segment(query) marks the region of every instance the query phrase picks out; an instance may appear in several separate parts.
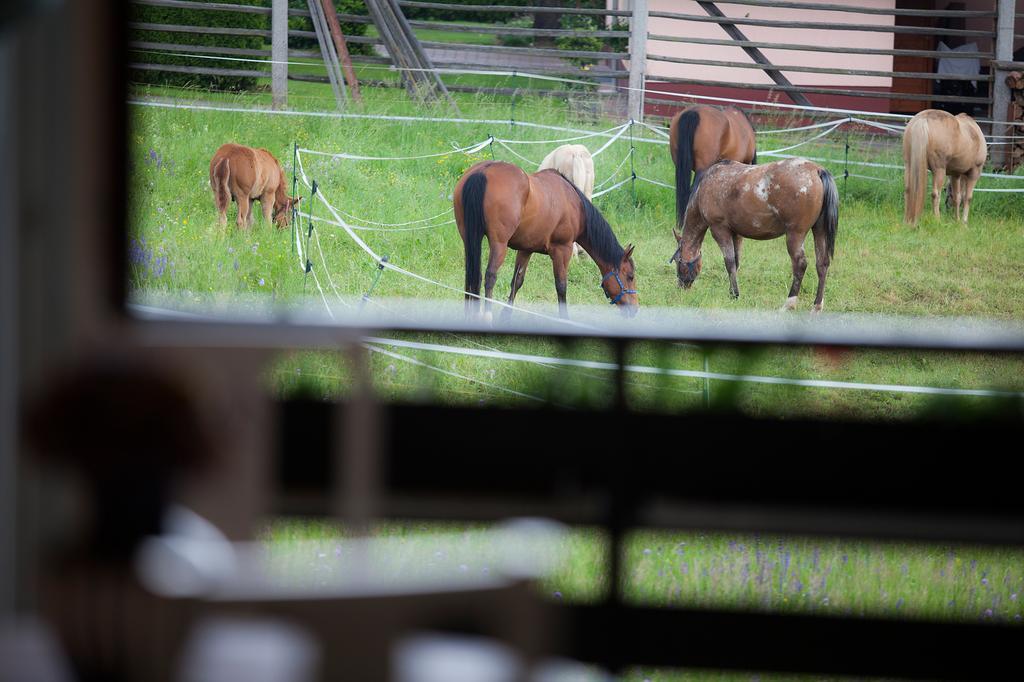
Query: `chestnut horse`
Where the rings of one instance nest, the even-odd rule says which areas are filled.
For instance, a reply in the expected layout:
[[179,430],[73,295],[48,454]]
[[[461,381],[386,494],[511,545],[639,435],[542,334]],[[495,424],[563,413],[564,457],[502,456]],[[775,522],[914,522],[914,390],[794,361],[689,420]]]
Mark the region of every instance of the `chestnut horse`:
[[927,171],[932,170],[932,207],[936,219],[940,214],[940,195],[947,172],[950,176],[950,187],[956,219],[961,219],[961,199],[964,203],[962,220],[966,225],[974,189],[987,157],[987,146],[982,131],[972,117],[962,113],[955,116],[945,111],[929,109],[916,114],[907,124],[903,139],[903,152],[905,168],[905,223],[915,224],[923,210]]
[[824,289],[828,270],[834,251],[838,220],[838,197],[834,179],[826,169],[805,159],[795,158],[757,166],[722,161],[709,168],[699,180],[685,216],[682,234],[674,232],[679,247],[669,262],[676,261],[679,284],[688,289],[700,273],[702,265],[701,245],[709,227],[723,254],[730,281],[730,292],[735,299],[739,297],[736,273],[739,265],[743,237],[761,240],[773,239],[785,235],[792,263],[793,281],[784,309],[794,309],[807,263],[804,251],[804,241],[808,231],[813,231],[818,279],[818,287],[813,310],[819,313],[823,307]]
[[302,198],[287,197],[285,190],[287,183],[282,169],[276,158],[267,150],[228,143],[219,147],[210,163],[209,176],[220,225],[225,226],[227,221],[226,213],[230,200],[238,203],[237,226],[244,229],[253,224],[252,204],[255,199],[261,202],[263,217],[269,224],[272,216],[277,227],[285,227],[290,224],[292,209]]
[[675,116],[670,123],[670,149],[676,172],[676,203],[677,225],[682,226],[688,201],[691,193],[691,172],[697,177],[717,161],[727,159],[744,163],[757,163],[756,138],[753,127],[743,112],[735,107],[719,108],[707,105],[699,104],[687,108]]
[[[587,199],[592,199],[595,178],[594,163],[588,148],[583,145],[565,144],[557,148],[548,154],[539,165],[538,170],[551,169],[557,170],[579,188]],[[573,255],[578,256],[580,252],[579,244],[573,243]]]
[[[523,282],[530,257],[536,252],[551,256],[560,315],[566,317],[567,268],[572,252],[572,245],[575,241],[591,256],[602,275],[601,286],[611,303],[621,306],[629,314],[635,314],[638,305],[631,245],[623,249],[603,216],[573,183],[553,169],[528,174],[513,164],[497,161],[485,161],[474,165],[460,178],[452,194],[457,227],[464,243],[466,306],[469,312],[477,311],[481,276],[482,239],[486,236],[489,246],[489,257],[484,284],[486,298],[491,299],[498,272],[510,247],[517,251],[508,304],[512,305]],[[490,303],[485,301],[485,315],[490,313]]]

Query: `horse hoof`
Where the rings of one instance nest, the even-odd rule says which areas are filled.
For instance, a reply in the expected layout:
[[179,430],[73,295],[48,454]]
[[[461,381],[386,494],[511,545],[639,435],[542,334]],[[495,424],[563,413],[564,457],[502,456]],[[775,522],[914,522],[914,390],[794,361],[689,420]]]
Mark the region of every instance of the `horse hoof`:
[[783,306],[782,310],[787,311],[793,310],[797,307],[798,297],[794,296],[788,298]]
[[823,303],[819,304],[817,304],[813,305],[812,310],[811,309],[812,314],[820,314],[823,310]]

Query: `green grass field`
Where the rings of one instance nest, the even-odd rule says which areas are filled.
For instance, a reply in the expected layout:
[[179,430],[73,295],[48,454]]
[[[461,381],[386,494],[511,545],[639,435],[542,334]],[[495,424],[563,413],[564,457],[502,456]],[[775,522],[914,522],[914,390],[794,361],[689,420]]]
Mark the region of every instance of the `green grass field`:
[[[221,305],[252,300],[321,307],[300,268],[290,234],[258,222],[250,232],[235,230],[233,206],[227,229],[218,228],[207,177],[209,160],[217,146],[228,141],[269,148],[291,176],[293,146],[384,157],[435,154],[488,138],[551,139],[569,135],[502,124],[449,124],[275,116],[135,107],[130,108],[130,274],[133,299],[165,305]],[[1021,620],[1018,596],[1024,588],[1024,554],[972,548],[638,531],[627,543],[625,594],[634,602],[951,620]],[[837,247],[826,294],[826,310],[931,317],[975,316],[1010,321],[1024,319],[1024,228],[1019,194],[976,194],[969,226],[927,216],[915,229],[902,224],[902,192],[898,170],[850,169],[891,181],[839,180],[842,201]],[[778,312],[789,286],[790,263],[782,240],[746,244],[740,277],[741,299],[730,300],[724,266],[715,244],[706,242],[703,274],[691,291],[680,290],[666,259],[673,253],[673,194],[640,181],[595,200],[623,243],[635,243],[641,306]],[[386,399],[478,404],[522,404],[530,401],[508,390],[576,406],[606,407],[613,394],[606,374],[394,348],[400,356],[371,355],[374,388]],[[861,351],[838,355],[813,349],[766,349],[752,355],[723,347],[707,354],[708,367],[717,372],[872,383],[1024,390],[1024,366],[1015,357]],[[397,223],[442,214],[449,208],[451,188],[467,167],[493,153],[488,148],[472,156],[454,154],[414,161],[360,161],[304,156],[305,169],[335,206],[370,222]],[[888,419],[912,418],[940,406],[976,414],[994,404],[988,397],[939,402],[917,395],[710,382],[711,403],[761,415]],[[463,247],[453,224],[419,231],[361,233],[373,248],[407,269],[461,289]],[[345,530],[324,522],[269,522],[264,539],[287,579],[308,580],[331,570],[333,551],[346,543]],[[581,529],[557,550],[563,558],[541,588],[551,599],[596,600],[608,586],[603,566],[607,543],[594,531]],[[307,199],[303,204],[318,218],[312,258],[331,297],[327,276],[345,298],[368,290],[377,272],[373,262],[342,232],[321,221],[327,212]],[[266,377],[268,391],[334,397],[348,390],[350,374],[337,352],[282,354]],[[462,533],[468,529],[397,523],[376,531],[439,555],[438,570],[477,571],[487,568],[489,550],[470,541],[433,549],[441,529]],[[632,408],[670,412],[704,407],[702,381],[634,376],[627,387]],[[545,339],[497,338],[471,339],[451,333],[414,337],[422,341],[610,361],[611,350],[599,342],[558,343]],[[578,118],[562,103],[527,97],[516,102],[515,119],[593,130],[607,129],[617,122]],[[386,272],[373,293],[385,305],[392,299],[459,299],[459,294]],[[638,344],[632,350],[632,362],[687,369],[704,368],[702,351]],[[595,266],[584,259],[569,268],[569,307],[605,304]],[[410,103],[401,90],[368,88],[363,112],[424,116],[449,112]],[[554,309],[555,293],[548,259],[535,256],[518,301]],[[637,141],[633,162],[637,174],[671,184],[673,175],[667,147]],[[851,160],[899,162],[898,139],[851,135]],[[267,102],[266,93],[238,95],[142,88],[135,94],[248,106]],[[457,96],[463,118],[510,118],[508,99]],[[292,107],[313,110],[333,106],[325,86],[292,82]],[[630,149],[625,135],[596,160],[597,183],[609,178]],[[638,671],[630,679],[735,680],[751,676]],[[789,153],[842,159],[843,138],[834,136]],[[761,150],[786,146],[811,136],[805,132],[759,138]],[[796,316],[807,315],[817,278],[809,267]],[[511,273],[510,259],[499,276],[496,298],[506,297]],[[547,145],[515,147],[533,162],[541,160]],[[504,149],[494,146],[494,158],[514,160]],[[465,377],[439,374],[410,360]],[[780,116],[763,127],[787,127]],[[604,141],[594,137],[586,142],[594,151]],[[628,161],[614,178],[629,177]]]
[[[291,304],[317,291],[300,270],[290,233],[259,223],[249,232],[235,230],[231,208],[228,230],[218,229],[207,179],[209,156],[225,140],[267,147],[291,174],[293,144],[316,150],[380,156],[412,156],[438,153],[495,136],[513,139],[550,139],[572,135],[503,124],[449,124],[293,117],[132,107],[131,281],[138,299],[218,304],[243,296]],[[976,194],[970,226],[928,216],[914,229],[901,224],[902,196],[898,171],[850,168],[894,182],[839,179],[842,201],[837,250],[826,293],[826,310],[934,317],[975,316],[1018,321],[1024,309],[1024,223],[1019,216],[1019,194]],[[724,266],[715,244],[706,241],[704,273],[690,291],[679,290],[667,258],[673,253],[673,196],[670,190],[637,181],[595,200],[623,243],[635,243],[641,306],[775,312],[784,300],[790,282],[790,264],[783,240],[747,243],[740,277],[741,299],[730,299]],[[1021,362],[1010,358],[911,353],[854,352],[837,359],[810,349],[769,349],[752,357],[723,349],[710,355],[711,371],[869,383],[1021,390],[1024,386]],[[366,221],[398,223],[446,213],[453,184],[472,163],[489,157],[518,160],[497,144],[471,156],[456,154],[411,161],[358,161],[303,155],[305,170],[335,206]],[[899,418],[919,414],[935,401],[918,395],[773,386],[728,386],[714,381],[711,399],[726,396],[751,413]],[[493,385],[545,396],[556,376],[560,392],[576,386],[573,400],[601,401],[607,382],[576,371],[551,372],[513,363],[402,350],[403,355]],[[462,286],[462,244],[453,224],[431,229],[362,233],[372,248],[403,267],[453,287]],[[518,402],[522,398],[469,381],[440,375],[425,383],[425,369],[379,354],[373,358],[375,380],[381,393],[394,399],[431,391],[441,400],[473,402]],[[340,229],[319,221],[311,255],[327,295],[357,296],[369,289],[377,273],[374,263]],[[329,353],[285,357],[275,371],[280,389],[305,388],[328,394],[345,390],[344,373]],[[635,376],[630,395],[637,408],[674,410],[703,406],[702,384],[689,378],[660,381]],[[458,294],[387,271],[373,291],[378,299],[459,299]],[[562,104],[525,97],[516,106],[524,119],[597,131],[615,123],[574,119]],[[567,353],[592,360],[609,360],[609,349],[581,342],[571,349],[539,340],[491,339],[490,347],[544,355]],[[583,259],[569,268],[569,307],[604,303],[597,270]],[[637,141],[633,162],[637,175],[671,183],[672,170],[666,146]],[[554,289],[548,258],[534,257],[519,302],[554,307]],[[402,91],[368,88],[364,111],[409,115],[446,114],[407,102]],[[597,182],[627,178],[630,163],[622,164],[631,143],[624,135],[596,159]],[[892,162],[899,158],[897,144],[882,137],[853,136],[851,159]],[[636,347],[636,358],[682,369],[702,369],[700,352]],[[509,101],[458,97],[464,118],[508,118]],[[795,150],[810,156],[841,158],[841,139],[830,139]],[[809,136],[804,132],[759,138],[761,150],[786,146]],[[796,316],[807,314],[817,278],[809,267]],[[295,107],[317,104],[302,93],[324,92],[323,85],[299,84]],[[248,105],[266,98],[262,95],[220,95],[220,102]],[[500,273],[495,297],[507,297],[511,258]],[[546,145],[514,146],[521,155],[539,162]],[[305,208],[321,219],[329,214],[303,190]],[[431,340],[458,345],[464,341],[443,336]],[[595,150],[604,139],[593,138],[585,141]],[[785,127],[785,119],[764,124]]]

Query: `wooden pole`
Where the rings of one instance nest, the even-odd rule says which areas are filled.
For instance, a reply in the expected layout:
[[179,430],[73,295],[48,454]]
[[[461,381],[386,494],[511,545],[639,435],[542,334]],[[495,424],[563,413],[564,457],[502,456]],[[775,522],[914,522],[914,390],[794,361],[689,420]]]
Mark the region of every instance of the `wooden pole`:
[[335,97],[338,110],[343,112],[345,99],[347,99],[347,92],[342,78],[334,49],[319,0],[306,0],[308,5],[320,48],[325,68]]
[[634,0],[630,25],[630,36],[629,45],[630,57],[629,88],[627,101],[628,115],[635,121],[643,121],[644,90],[647,56],[647,23],[648,15],[647,0]]
[[[1013,60],[1014,27],[1015,19],[1015,0],[998,0],[997,7],[995,46],[995,61],[1009,62]],[[994,65],[994,78],[992,82],[992,108],[990,114],[993,121],[992,135],[1008,135],[1011,125],[999,122],[1007,120],[1010,101],[1010,93],[1006,78],[1007,73]],[[989,157],[994,166],[1009,165],[1012,159],[1008,152],[1012,152],[1012,145],[999,145],[999,152],[993,154]],[[1006,139],[996,137],[997,140]]]
[[[773,68],[773,64],[758,48],[741,47],[754,61],[763,66],[766,74],[777,84],[790,87],[794,85],[777,69]],[[735,24],[727,23],[721,23],[721,28],[735,40],[742,41],[749,40]],[[703,8],[708,15],[715,17],[723,17],[727,16],[712,1],[698,0],[698,4]],[[796,91],[786,90],[786,94],[795,104],[803,106],[812,106],[811,102],[801,93]]]
[[337,52],[344,75],[351,91],[353,99],[357,102],[362,102],[358,80],[354,71],[345,39],[340,27],[336,9],[332,0],[321,0],[324,16]]
[[271,22],[272,44],[271,54],[272,105],[274,109],[282,109],[287,108],[288,42],[288,0],[272,0],[272,18]]

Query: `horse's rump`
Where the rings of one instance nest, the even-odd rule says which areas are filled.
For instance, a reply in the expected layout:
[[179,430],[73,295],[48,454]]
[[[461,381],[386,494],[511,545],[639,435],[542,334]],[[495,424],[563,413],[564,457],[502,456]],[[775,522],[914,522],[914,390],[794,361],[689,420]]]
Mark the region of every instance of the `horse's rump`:
[[538,167],[538,171],[548,169],[556,170],[566,177],[581,190],[588,199],[592,196],[594,183],[594,166],[592,157],[588,149],[582,145],[565,144],[559,147],[548,154]]

